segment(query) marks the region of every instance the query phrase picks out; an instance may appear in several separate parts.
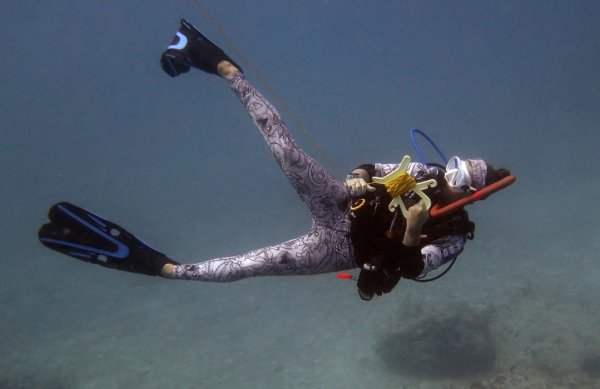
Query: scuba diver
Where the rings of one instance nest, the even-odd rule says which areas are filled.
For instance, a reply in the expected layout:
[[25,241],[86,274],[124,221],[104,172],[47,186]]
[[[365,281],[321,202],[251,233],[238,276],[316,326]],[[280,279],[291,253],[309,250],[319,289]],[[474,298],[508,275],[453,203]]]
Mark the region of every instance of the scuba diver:
[[[451,158],[446,166],[411,162],[408,156],[399,164],[363,164],[354,169],[343,182],[338,181],[297,145],[278,112],[246,78],[241,67],[185,19],[181,25],[171,43],[161,57],[161,66],[168,75],[176,77],[194,68],[223,78],[240,100],[269,147],[278,164],[312,215],[313,225],[305,235],[279,244],[254,250],[244,254],[182,265],[151,247],[121,227],[89,211],[66,202],[55,204],[48,213],[50,223],[44,224],[38,232],[41,243],[50,248],[83,261],[115,269],[173,279],[226,282],[257,276],[278,275],[309,275],[361,268],[357,283],[359,296],[364,300],[390,292],[401,278],[416,279],[456,258],[462,252],[467,239],[473,238],[474,225],[462,207],[467,203],[483,198],[515,181],[508,170],[494,168],[483,160]],[[446,210],[433,216],[435,209]]]

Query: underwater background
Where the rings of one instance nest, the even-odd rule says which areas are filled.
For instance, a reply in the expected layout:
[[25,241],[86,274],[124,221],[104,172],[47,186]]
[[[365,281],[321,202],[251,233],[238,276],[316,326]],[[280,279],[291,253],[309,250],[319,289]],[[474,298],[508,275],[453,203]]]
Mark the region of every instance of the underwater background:
[[[600,1],[226,1],[208,0],[200,2],[250,61],[246,64],[193,1],[3,1],[0,27],[3,52],[0,58],[0,233],[0,388],[424,388],[600,387],[600,216],[600,22]],[[335,275],[254,278],[226,284],[170,281],[91,266],[42,247],[36,234],[53,202],[70,201],[115,221],[181,263],[241,253],[305,234],[312,220],[281,172],[243,108],[223,80],[195,70],[173,80],[160,69],[159,58],[176,31],[182,16],[200,28],[246,69],[254,67],[309,131],[342,175],[359,164],[369,162],[399,162],[405,153],[416,157],[407,133],[414,126],[426,131],[447,154],[481,158],[510,170],[519,178],[514,186],[468,208],[478,228],[450,273],[428,285],[403,280],[391,294],[366,302],[359,300],[354,283],[337,279]],[[302,147],[324,163],[324,159],[285,112],[280,109]],[[254,73],[246,71],[249,80],[266,92]]]

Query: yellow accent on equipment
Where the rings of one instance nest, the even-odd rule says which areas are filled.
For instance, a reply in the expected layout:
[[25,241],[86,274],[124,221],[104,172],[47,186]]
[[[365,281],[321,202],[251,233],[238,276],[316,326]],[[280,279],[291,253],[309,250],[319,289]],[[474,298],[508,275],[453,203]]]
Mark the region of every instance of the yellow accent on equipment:
[[433,179],[421,182],[416,182],[414,178],[407,173],[407,168],[411,161],[410,156],[405,155],[398,167],[384,177],[372,177],[372,182],[385,185],[387,191],[393,199],[387,208],[393,213],[399,206],[405,218],[407,218],[408,212],[401,196],[411,190],[419,196],[424,202],[427,210],[430,210],[432,204],[430,198],[422,191],[437,186],[437,182]]
[[352,204],[351,207],[351,211],[356,211],[362,208],[366,203],[366,199],[362,198]]

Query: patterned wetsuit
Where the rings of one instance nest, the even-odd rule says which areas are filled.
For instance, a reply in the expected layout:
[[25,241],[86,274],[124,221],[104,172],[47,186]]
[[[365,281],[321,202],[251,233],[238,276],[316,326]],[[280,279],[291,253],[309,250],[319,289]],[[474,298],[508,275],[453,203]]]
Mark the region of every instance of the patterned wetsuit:
[[[241,255],[214,259],[194,264],[177,265],[174,278],[221,282],[234,281],[247,277],[273,275],[307,275],[351,269],[356,267],[349,235],[350,229],[349,194],[343,183],[338,181],[326,172],[319,164],[298,147],[278,112],[245,78],[243,74],[239,73],[229,82],[231,89],[235,92],[266,141],[279,165],[302,200],[311,212],[313,223],[307,234],[283,243],[251,251]],[[426,259],[424,272],[431,270],[454,258],[462,251],[466,238],[462,236],[450,236],[435,241],[421,250]],[[397,165],[376,164],[377,174],[383,176]],[[419,166],[411,166],[413,170]]]

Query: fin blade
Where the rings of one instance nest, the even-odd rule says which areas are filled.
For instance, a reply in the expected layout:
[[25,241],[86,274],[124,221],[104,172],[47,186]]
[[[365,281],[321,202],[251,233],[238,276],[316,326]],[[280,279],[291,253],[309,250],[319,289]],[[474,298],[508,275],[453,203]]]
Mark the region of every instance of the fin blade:
[[43,245],[51,249],[79,260],[118,270],[150,275],[159,275],[165,263],[179,264],[139,239],[120,226],[107,220],[96,214],[66,202],[61,202],[52,206],[48,214],[50,222],[42,225],[38,232],[38,238]]
[[116,260],[123,260],[129,255],[130,249],[124,241],[132,240],[136,243],[134,238],[126,231],[119,226],[97,215],[69,203],[61,202],[51,207],[48,216],[51,222],[43,225],[38,232],[39,241],[47,247],[78,259],[106,257]]

